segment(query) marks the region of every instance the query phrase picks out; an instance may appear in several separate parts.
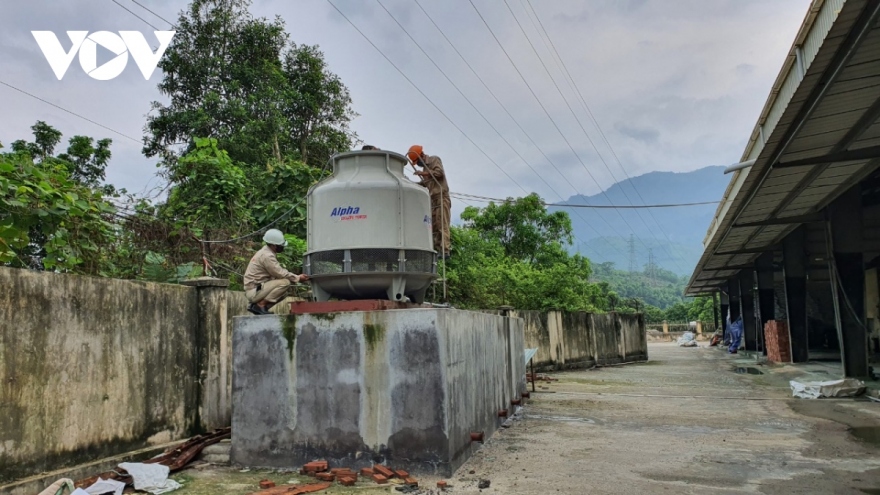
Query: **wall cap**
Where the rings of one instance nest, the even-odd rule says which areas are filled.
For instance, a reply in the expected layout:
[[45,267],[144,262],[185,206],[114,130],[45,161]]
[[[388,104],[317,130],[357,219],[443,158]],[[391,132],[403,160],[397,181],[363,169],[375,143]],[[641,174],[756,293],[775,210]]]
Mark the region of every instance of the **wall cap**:
[[182,285],[194,287],[229,287],[229,281],[224,279],[203,276],[197,278],[185,280],[181,282]]

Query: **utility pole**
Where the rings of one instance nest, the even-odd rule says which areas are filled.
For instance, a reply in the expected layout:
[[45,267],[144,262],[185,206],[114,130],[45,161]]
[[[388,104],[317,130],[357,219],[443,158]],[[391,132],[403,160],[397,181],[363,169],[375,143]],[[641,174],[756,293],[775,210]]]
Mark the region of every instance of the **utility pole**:
[[629,269],[630,273],[635,273],[637,270],[637,265],[635,247],[634,236],[635,235],[631,234],[628,242],[629,252]]

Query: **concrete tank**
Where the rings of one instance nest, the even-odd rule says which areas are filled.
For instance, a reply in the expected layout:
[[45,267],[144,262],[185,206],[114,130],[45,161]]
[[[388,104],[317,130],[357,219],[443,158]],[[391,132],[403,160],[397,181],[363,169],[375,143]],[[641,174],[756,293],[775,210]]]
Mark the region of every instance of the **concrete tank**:
[[307,252],[304,258],[304,272],[312,276],[313,299],[323,302],[333,298],[346,299],[382,299],[423,302],[427,289],[436,276],[436,256],[432,242],[430,199],[426,190],[405,177],[403,171],[408,162],[405,157],[393,152],[376,150],[341,153],[332,158],[333,174],[311,188],[308,197],[307,228]]

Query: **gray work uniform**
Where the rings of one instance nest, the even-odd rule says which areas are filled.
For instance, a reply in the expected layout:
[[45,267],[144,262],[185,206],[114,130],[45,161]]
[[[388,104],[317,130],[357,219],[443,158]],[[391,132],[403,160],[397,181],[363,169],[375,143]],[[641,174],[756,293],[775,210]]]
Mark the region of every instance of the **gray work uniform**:
[[274,304],[285,298],[291,283],[299,281],[299,276],[283,268],[278,261],[276,255],[268,246],[265,246],[252,256],[244,275],[244,282],[245,294],[249,302],[256,303],[264,300]]

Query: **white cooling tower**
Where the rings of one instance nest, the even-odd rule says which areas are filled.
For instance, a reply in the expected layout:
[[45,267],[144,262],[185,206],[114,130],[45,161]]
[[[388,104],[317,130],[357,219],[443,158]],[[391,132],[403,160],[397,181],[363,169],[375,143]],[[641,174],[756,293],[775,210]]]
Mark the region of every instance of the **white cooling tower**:
[[404,156],[392,151],[356,151],[339,154],[332,158],[333,175],[316,184],[309,192],[307,218],[307,251],[304,261],[304,272],[311,276],[314,299],[324,302],[332,297],[343,299],[382,299],[423,302],[427,289],[436,275],[436,256],[432,242],[430,199],[427,191],[404,176],[403,171],[408,162]]

